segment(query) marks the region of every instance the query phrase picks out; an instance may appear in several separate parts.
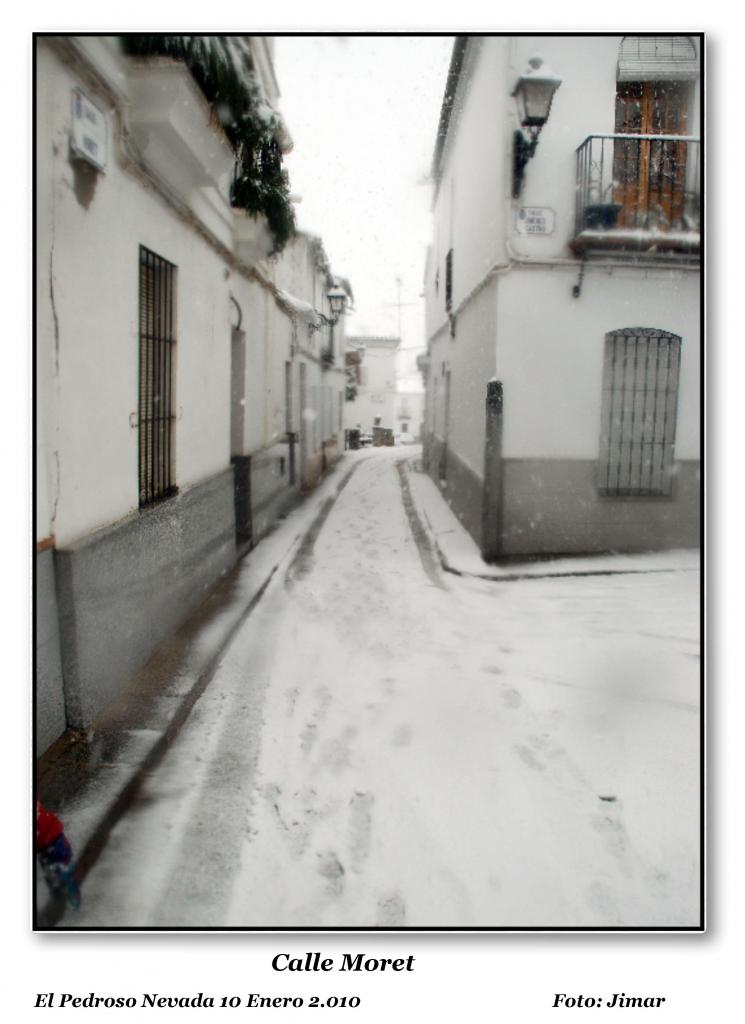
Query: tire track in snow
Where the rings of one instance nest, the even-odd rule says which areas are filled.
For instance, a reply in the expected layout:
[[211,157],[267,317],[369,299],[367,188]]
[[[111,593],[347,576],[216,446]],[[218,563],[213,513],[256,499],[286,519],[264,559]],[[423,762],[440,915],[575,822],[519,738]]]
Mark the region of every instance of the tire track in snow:
[[324,502],[310,527],[287,570],[285,577],[285,585],[290,584],[307,576],[313,568],[313,555],[316,542],[331,511],[340,495],[349,482],[354,473],[365,459],[354,463],[340,482],[335,494]]
[[402,460],[396,462],[401,489],[404,509],[411,529],[424,570],[432,583],[440,589],[447,590],[439,572],[437,560],[431,546],[426,532],[417,513],[412,497],[407,475],[408,471],[406,460]]

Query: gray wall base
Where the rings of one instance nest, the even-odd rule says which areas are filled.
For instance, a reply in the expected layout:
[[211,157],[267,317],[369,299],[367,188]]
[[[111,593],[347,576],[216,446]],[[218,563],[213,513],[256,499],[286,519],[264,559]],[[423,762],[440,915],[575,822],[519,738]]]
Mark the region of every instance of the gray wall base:
[[[253,543],[255,544],[272,529],[278,519],[295,501],[299,492],[299,473],[296,468],[296,480],[293,486],[290,482],[290,448],[288,444],[281,443],[251,455],[250,473],[251,512],[253,527]],[[300,459],[296,448],[296,461]]]
[[[450,448],[446,448],[443,441],[430,434],[428,446],[428,473],[438,485],[442,494],[458,518],[480,547],[483,527],[482,505],[483,499],[483,480],[459,458]],[[444,478],[439,475],[444,467]]]
[[120,695],[127,683],[169,633],[178,627],[206,598],[221,576],[231,569],[236,560],[233,475],[232,468],[187,491],[56,552],[57,589],[68,727],[88,727],[99,712]]
[[671,497],[599,497],[597,489],[597,462],[588,460],[505,459],[503,463],[504,480],[503,555],[534,554],[574,554],[612,551],[629,552],[699,546],[700,537],[699,504],[699,463],[678,461]]
[[35,717],[37,754],[41,754],[65,731],[66,721],[56,595],[53,550],[50,548],[36,555],[35,561],[36,579],[34,598],[36,631],[35,640],[35,692],[36,698]]
[[[605,498],[598,495],[596,483],[597,463],[589,460],[503,459],[502,557],[644,551],[698,547],[700,542],[700,475],[698,462],[677,462],[672,496],[664,498]],[[483,481],[435,436],[429,435],[427,442],[429,473],[455,513],[481,548]],[[445,479],[440,478],[439,471],[444,459]]]

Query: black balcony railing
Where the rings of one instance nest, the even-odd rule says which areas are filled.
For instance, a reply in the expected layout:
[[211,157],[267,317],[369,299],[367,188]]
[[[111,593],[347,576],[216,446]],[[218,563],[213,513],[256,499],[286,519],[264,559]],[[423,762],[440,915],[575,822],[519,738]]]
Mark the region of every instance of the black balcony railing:
[[588,137],[576,151],[577,169],[577,196],[574,249],[581,252],[598,249],[667,252],[697,255],[700,242],[700,141],[689,136],[641,134],[596,134]]

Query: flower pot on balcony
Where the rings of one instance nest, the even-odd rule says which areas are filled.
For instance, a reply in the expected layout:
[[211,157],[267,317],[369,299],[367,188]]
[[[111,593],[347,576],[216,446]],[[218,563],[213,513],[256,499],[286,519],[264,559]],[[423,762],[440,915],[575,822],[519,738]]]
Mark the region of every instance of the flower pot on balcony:
[[583,222],[586,229],[599,230],[612,230],[616,225],[619,213],[622,208],[621,204],[615,203],[596,203],[585,206]]
[[263,214],[254,215],[243,210],[233,209],[235,227],[234,231],[237,256],[246,264],[254,264],[268,257],[274,247],[274,240],[268,225],[267,219]]

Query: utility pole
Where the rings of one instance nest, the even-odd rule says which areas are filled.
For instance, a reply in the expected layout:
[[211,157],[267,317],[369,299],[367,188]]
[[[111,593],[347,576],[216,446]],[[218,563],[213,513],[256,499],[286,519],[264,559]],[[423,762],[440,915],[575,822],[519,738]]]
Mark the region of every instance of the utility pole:
[[[402,319],[401,314],[402,308],[419,305],[417,302],[402,302],[401,295],[403,281],[401,276],[395,276],[395,282],[397,289],[397,299],[396,303],[384,304],[389,307],[394,305],[397,309],[397,334],[399,341],[399,348],[397,354],[400,358],[401,353],[409,351],[412,349],[407,349],[402,346]],[[401,365],[399,361],[399,368],[397,371],[397,377],[401,376]],[[418,349],[418,346],[413,347]]]
[[401,332],[401,310],[402,306],[401,299],[401,293],[402,279],[399,275],[395,280],[397,287],[397,297],[398,327],[397,336],[400,343],[402,339]]
[[394,303],[383,304],[388,307],[393,306],[397,308],[398,337],[400,342],[402,339],[402,330],[401,311],[403,307],[414,306],[420,304],[416,302],[401,302],[401,291],[403,282],[401,276],[396,276],[395,281],[397,288],[397,301]]

